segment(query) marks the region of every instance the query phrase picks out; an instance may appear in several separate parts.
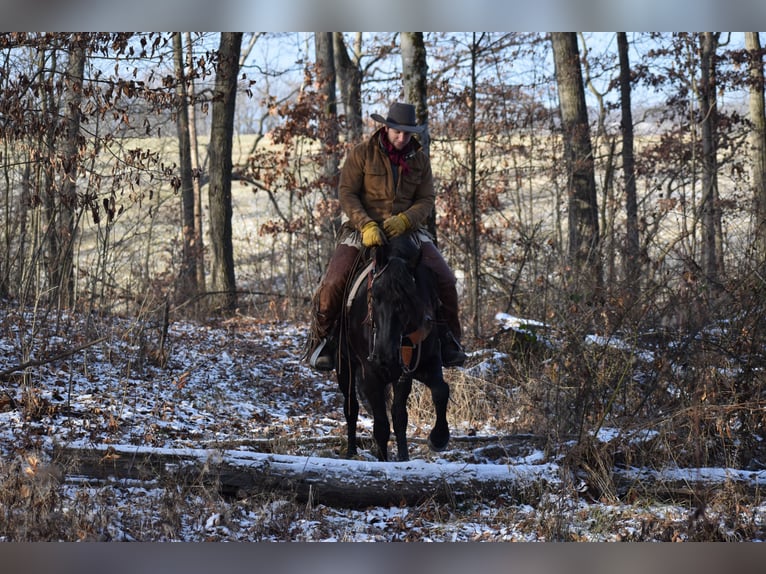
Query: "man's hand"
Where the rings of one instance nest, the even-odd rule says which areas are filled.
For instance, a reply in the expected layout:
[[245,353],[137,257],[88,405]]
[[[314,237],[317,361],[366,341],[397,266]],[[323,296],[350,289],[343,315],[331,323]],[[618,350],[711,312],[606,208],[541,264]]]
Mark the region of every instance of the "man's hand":
[[402,235],[410,229],[410,222],[408,217],[404,213],[400,213],[387,218],[383,223],[383,227],[387,236],[390,238],[396,237]]
[[386,237],[376,222],[371,221],[364,225],[361,231],[362,237],[362,242],[365,247],[379,246],[384,244],[386,241]]

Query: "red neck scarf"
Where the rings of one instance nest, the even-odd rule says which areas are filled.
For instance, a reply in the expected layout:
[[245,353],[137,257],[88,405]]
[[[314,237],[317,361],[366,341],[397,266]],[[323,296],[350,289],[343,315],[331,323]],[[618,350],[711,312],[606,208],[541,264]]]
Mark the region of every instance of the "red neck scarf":
[[388,155],[391,162],[394,166],[398,166],[401,170],[402,174],[408,173],[409,167],[406,160],[408,156],[411,152],[413,147],[411,141],[405,146],[403,150],[397,150],[387,138],[385,131],[381,131],[380,136],[380,143]]

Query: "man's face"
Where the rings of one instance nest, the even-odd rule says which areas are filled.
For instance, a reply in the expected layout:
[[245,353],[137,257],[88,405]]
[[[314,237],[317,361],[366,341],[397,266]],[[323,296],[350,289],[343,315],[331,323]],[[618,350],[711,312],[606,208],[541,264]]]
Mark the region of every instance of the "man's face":
[[411,138],[412,134],[409,132],[400,131],[390,127],[386,127],[387,135],[390,143],[398,150],[402,150],[409,142]]

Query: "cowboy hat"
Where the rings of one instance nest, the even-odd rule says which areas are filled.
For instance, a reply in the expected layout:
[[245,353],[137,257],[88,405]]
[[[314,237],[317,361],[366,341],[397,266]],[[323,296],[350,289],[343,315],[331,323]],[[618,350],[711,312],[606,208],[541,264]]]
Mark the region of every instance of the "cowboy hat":
[[392,103],[388,111],[388,115],[385,119],[380,115],[375,113],[371,114],[372,119],[394,129],[405,132],[416,133],[421,133],[425,130],[425,125],[417,125],[415,108],[412,104],[398,103]]

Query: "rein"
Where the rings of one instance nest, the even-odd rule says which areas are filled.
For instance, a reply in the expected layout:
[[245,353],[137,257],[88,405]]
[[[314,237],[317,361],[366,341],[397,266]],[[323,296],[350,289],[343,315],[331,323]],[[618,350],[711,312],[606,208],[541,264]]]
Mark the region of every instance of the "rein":
[[374,320],[373,309],[372,286],[376,275],[383,272],[387,268],[387,264],[385,265],[379,270],[377,268],[374,259],[370,264],[368,273],[367,274],[367,314],[363,323],[368,324],[371,330],[371,336],[369,340],[368,351],[368,357],[372,357],[376,343],[377,331]]
[[[409,375],[415,372],[419,365],[421,357],[422,343],[431,331],[431,321],[427,319],[426,324],[403,336],[400,345],[400,365],[404,375]],[[383,273],[388,268],[388,262],[381,268],[377,270],[374,260],[356,282],[361,284],[361,278],[367,275],[367,315],[363,323],[370,324],[371,335],[369,342],[368,356],[372,356],[376,344],[377,330],[374,321],[373,309],[372,286],[376,276]],[[412,364],[413,353],[416,361]],[[405,343],[405,338],[409,343]]]

